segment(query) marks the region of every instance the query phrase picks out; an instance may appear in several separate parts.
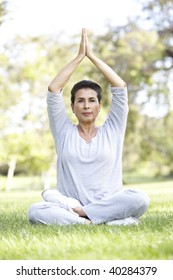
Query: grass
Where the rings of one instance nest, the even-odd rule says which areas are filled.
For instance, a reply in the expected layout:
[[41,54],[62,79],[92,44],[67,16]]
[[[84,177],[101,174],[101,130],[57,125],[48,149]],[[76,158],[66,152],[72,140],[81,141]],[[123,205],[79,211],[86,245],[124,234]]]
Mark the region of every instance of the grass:
[[83,226],[85,225],[65,226],[60,227],[56,226],[34,225],[29,224],[27,218],[27,209],[33,203],[40,200],[40,190],[13,190],[9,193],[1,192],[0,195],[0,259],[3,260],[117,260],[173,260],[173,181],[167,181],[165,182],[159,182],[126,186],[126,187],[143,189],[147,191],[150,197],[150,206],[147,213],[141,219],[141,224],[138,226],[133,225],[124,227],[99,225]]

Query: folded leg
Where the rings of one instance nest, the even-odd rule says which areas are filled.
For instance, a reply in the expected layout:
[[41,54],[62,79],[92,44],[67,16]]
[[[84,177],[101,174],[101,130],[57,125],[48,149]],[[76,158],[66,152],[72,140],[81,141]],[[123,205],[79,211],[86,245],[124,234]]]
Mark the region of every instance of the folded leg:
[[64,225],[77,224],[85,224],[85,219],[80,217],[69,211],[63,208],[59,207],[56,203],[46,202],[38,202],[32,205],[31,205],[28,211],[28,218],[31,223],[40,223],[48,225],[51,225],[56,224],[60,226]]
[[89,218],[93,224],[97,224],[104,223],[115,220],[123,219],[131,217],[139,218],[141,216],[145,213],[148,207],[149,201],[148,195],[144,192],[140,190],[129,189],[127,190],[123,190],[116,193],[110,196],[104,198],[97,202],[91,203],[87,205],[82,207],[83,210]]

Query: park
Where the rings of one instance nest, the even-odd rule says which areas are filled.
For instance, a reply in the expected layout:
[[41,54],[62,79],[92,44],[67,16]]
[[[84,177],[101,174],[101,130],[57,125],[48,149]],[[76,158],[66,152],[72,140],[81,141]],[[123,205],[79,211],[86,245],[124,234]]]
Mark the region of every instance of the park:
[[[173,114],[172,78],[173,74],[173,61],[171,15],[173,8],[172,1],[168,0],[164,1],[148,0],[141,2],[141,12],[147,17],[134,17],[122,26],[108,24],[103,34],[97,34],[89,29],[88,36],[92,39],[94,51],[100,56],[125,79],[128,89],[129,112],[123,152],[123,182],[124,188],[133,188],[146,191],[150,199],[148,211],[141,217],[139,225],[123,226],[90,225],[48,226],[41,224],[34,225],[29,223],[27,214],[29,206],[33,203],[42,200],[41,193],[45,188],[56,188],[56,163],[57,157],[52,136],[50,132],[46,103],[47,88],[52,78],[62,66],[72,59],[76,52],[80,37],[78,32],[65,41],[62,32],[57,32],[56,36],[42,35],[33,37],[29,36],[18,36],[0,45],[0,132],[0,260],[140,260],[173,260],[173,146],[172,142],[173,128],[172,122]],[[107,94],[109,86],[97,70],[92,68],[90,61],[84,61],[67,86],[64,90],[64,98],[67,105],[67,114],[70,119],[75,122],[70,103],[69,92],[73,84],[84,77],[91,78],[101,84],[104,92],[101,113],[98,119],[98,125],[102,125],[106,119],[110,106],[110,99]],[[8,19],[8,1],[0,1],[0,30]]]

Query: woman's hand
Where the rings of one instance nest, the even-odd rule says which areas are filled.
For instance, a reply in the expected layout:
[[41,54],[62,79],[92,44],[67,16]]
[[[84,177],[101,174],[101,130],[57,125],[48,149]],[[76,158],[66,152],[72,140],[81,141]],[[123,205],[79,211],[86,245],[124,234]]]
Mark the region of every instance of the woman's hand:
[[86,34],[86,30],[87,29],[83,28],[82,29],[81,39],[79,47],[78,56],[79,57],[82,59],[86,56],[86,39],[85,41]]
[[58,73],[51,82],[48,87],[49,91],[55,93],[57,93],[61,91],[65,86],[70,78],[72,74],[84,58],[85,58],[86,54],[86,41],[85,39],[86,35],[86,31],[84,27],[82,30],[81,39],[81,41],[79,46],[79,50],[77,56],[71,61],[63,68]]
[[86,30],[85,31],[85,37],[86,51],[86,55],[90,60],[93,56],[94,58],[94,54],[91,48],[88,38]]
[[94,54],[92,50],[88,39],[87,32],[86,28],[82,28],[81,40],[78,53],[78,55],[82,60],[86,55],[90,60],[93,56],[94,58]]

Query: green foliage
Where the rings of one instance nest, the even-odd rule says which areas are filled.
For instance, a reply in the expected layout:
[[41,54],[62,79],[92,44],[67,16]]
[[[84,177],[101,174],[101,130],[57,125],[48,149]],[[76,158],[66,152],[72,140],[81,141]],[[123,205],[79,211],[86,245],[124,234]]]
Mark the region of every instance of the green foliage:
[[54,153],[53,146],[53,142],[51,138],[50,134],[44,134],[41,139],[38,131],[31,131],[20,134],[11,134],[5,137],[1,141],[0,154],[2,163],[8,163],[13,156],[17,162],[16,171],[25,173],[30,174],[39,174],[43,171],[47,171],[51,163],[54,158],[53,151]]
[[[173,174],[172,135],[172,127],[171,123],[172,113],[172,95],[171,91],[172,63],[172,39],[171,16],[167,16],[172,13],[172,1],[141,0],[142,10],[140,17],[129,20],[128,24],[120,27],[108,26],[104,35],[89,34],[93,44],[94,52],[113,68],[127,83],[129,95],[129,113],[123,157],[123,167],[125,171],[134,170],[150,166],[153,170],[153,175],[169,175]],[[48,125],[48,121],[46,109],[46,96],[48,84],[59,70],[76,55],[80,38],[79,33],[67,42],[62,42],[60,33],[54,38],[44,36],[33,38],[17,38],[1,47],[0,58],[1,62],[0,69],[0,112],[1,116],[0,125],[1,132],[0,141],[0,165],[8,165],[10,156],[15,156],[17,160],[17,168],[26,172],[30,171],[36,173],[44,171],[50,167],[52,158],[55,153],[53,142]],[[109,110],[110,100],[108,96],[108,83],[93,65],[86,59],[71,78],[64,91],[67,114],[72,121],[76,122],[71,110],[69,93],[73,84],[82,79],[93,79],[103,87],[102,115],[98,121],[99,125],[103,123]],[[153,108],[157,108],[159,118],[151,118],[145,114],[148,104],[153,104]],[[0,1],[0,16],[5,14],[6,8],[4,1]],[[150,24],[150,28],[145,28],[145,23]],[[163,108],[165,114],[161,113]]]
[[7,13],[7,1],[0,0],[0,26],[4,21],[5,17]]
[[140,0],[142,7],[142,12],[139,19],[139,16],[137,21],[141,23],[139,24],[143,24],[146,22],[150,27],[155,29],[158,33],[161,42],[163,42],[164,46],[164,50],[162,58],[164,65],[167,70],[169,70],[172,68],[173,64],[172,60],[173,56],[172,36],[173,34],[172,22],[173,8],[173,4],[172,0]]

